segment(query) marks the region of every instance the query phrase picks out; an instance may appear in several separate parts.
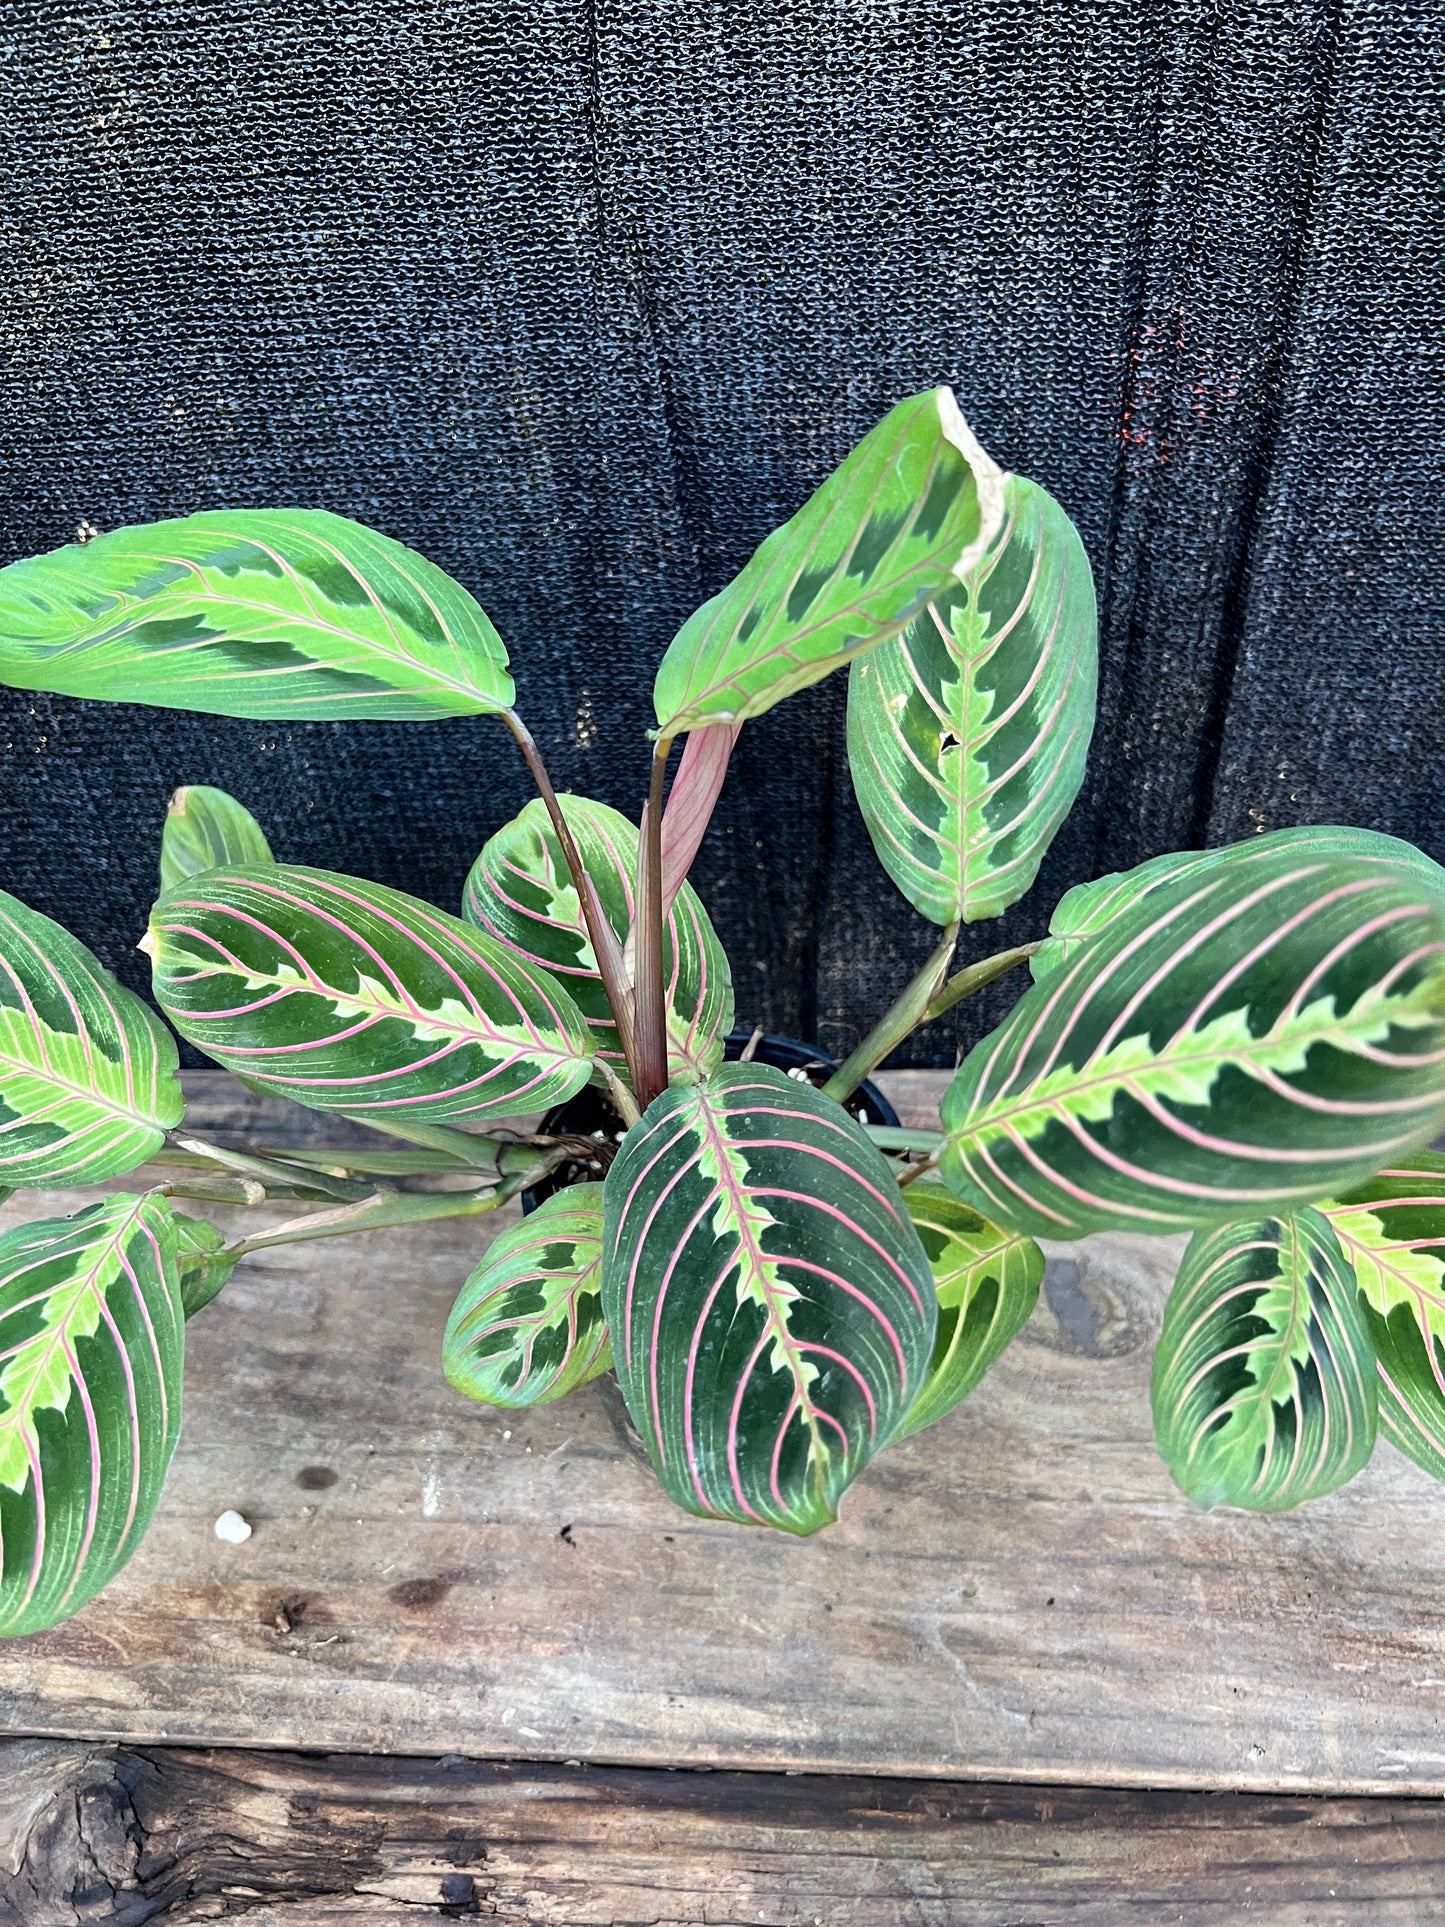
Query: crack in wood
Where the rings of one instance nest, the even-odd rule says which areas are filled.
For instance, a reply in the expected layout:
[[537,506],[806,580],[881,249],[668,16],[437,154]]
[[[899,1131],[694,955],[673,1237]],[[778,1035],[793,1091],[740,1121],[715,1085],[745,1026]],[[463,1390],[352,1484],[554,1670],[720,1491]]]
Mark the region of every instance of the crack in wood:
[[305,1927],[505,1916],[538,1927],[751,1927],[760,1920],[806,1927],[918,1927],[933,1920],[1001,1927],[1034,1920],[1100,1927],[1186,1916],[1193,1927],[1230,1927],[1247,1895],[1250,1915],[1282,1927],[1364,1916],[1376,1927],[1413,1927],[1438,1918],[1445,1877],[1445,1811],[1438,1801],[1091,1790],[840,1776],[489,1764],[471,1761],[104,1746],[80,1742],[0,1741],[0,1927],[137,1927],[239,1917],[255,1927]]

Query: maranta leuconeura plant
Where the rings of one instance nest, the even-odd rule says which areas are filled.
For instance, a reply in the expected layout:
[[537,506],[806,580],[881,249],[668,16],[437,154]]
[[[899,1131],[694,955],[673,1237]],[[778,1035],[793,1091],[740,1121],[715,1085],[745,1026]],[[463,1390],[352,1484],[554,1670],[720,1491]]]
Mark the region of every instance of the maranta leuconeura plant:
[[[1037,941],[953,971],[960,929],[1018,902],[1080,787],[1095,713],[1097,608],[1085,549],[1057,501],[985,455],[944,387],[901,402],[675,638],[658,669],[652,750],[639,743],[638,813],[555,793],[515,703],[504,642],[469,591],[401,543],[323,510],[221,510],[109,533],[0,570],[0,679],[21,688],[249,718],[413,720],[494,712],[514,734],[540,795],[481,849],[455,912],[369,881],[285,862],[243,805],[214,788],[179,788],[162,832],[159,893],[143,940],[163,1021],[68,933],[11,896],[0,896],[0,1182],[8,1189],[128,1185],[0,1237],[0,1633],[35,1632],[79,1609],[130,1557],[154,1512],[181,1424],[185,1330],[251,1253],[271,1245],[495,1210],[537,1185],[562,1186],[495,1240],[481,1222],[440,1361],[458,1394],[512,1408],[561,1398],[611,1369],[666,1493],[693,1514],[808,1535],[833,1520],[845,1488],[881,1448],[947,1417],[1021,1330],[1039,1294],[1045,1240],[1110,1230],[1191,1236],[1165,1316],[1152,1379],[1156,1438],[1175,1481],[1196,1502],[1278,1510],[1334,1489],[1364,1465],[1379,1436],[1445,1478],[1445,1161],[1426,1148],[1445,1124],[1445,871],[1406,843],[1357,828],[1309,827],[1169,856],[1067,892]],[[877,856],[905,899],[941,933],[924,967],[820,1090],[764,1063],[722,1061],[735,1010],[728,958],[688,877],[742,727],[794,692],[849,664],[848,763]],[[891,1050],[982,984],[1026,962],[1032,978],[1007,1019],[963,1060],[934,1134],[870,1124],[847,1102]],[[375,1148],[231,1150],[188,1133],[171,1028],[255,1089],[371,1127]],[[614,1109],[617,1141],[596,1146],[536,1120],[592,1084]],[[256,1230],[227,1236],[186,1204],[270,1209]]]

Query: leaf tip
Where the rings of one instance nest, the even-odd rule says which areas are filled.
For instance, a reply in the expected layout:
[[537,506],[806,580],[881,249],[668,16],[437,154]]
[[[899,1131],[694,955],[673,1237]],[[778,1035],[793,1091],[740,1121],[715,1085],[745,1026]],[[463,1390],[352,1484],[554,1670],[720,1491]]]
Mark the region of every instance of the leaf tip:
[[993,543],[1004,520],[1004,489],[1008,476],[985,450],[965,420],[950,385],[940,385],[934,392],[943,436],[964,458],[974,475],[979,505],[979,532],[953,566],[953,574],[961,580]]
[[154,929],[148,926],[145,934],[137,944],[135,949],[151,958],[154,962],[158,953],[158,947]]
[[167,817],[173,817],[181,816],[186,813],[190,791],[190,786],[180,786],[173,791],[167,803]]

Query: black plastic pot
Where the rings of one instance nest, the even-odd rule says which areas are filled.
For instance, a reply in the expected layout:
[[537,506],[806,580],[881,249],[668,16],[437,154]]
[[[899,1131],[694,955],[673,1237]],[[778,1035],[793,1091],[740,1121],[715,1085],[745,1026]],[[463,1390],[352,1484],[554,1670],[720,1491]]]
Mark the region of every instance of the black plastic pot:
[[[590,1084],[545,1115],[538,1130],[548,1136],[569,1135],[615,1145],[625,1128],[606,1091]],[[838,1068],[837,1062],[793,1038],[764,1034],[753,1053],[753,1059],[787,1072],[802,1070],[815,1088],[821,1088]],[[611,1159],[605,1155],[597,1158],[582,1156],[564,1165],[538,1185],[522,1193],[523,1213],[532,1213],[545,1198],[573,1184],[600,1181]],[[865,1080],[844,1107],[862,1122],[896,1127],[900,1119],[877,1085]],[[739,1061],[753,1033],[736,1030],[725,1039],[726,1061]]]

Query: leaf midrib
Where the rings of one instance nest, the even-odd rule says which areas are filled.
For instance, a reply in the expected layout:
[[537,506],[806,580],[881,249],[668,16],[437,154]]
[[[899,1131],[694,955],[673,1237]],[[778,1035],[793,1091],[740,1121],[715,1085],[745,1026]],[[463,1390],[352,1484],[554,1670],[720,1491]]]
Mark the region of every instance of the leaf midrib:
[[161,1132],[164,1128],[142,1112],[130,1109],[126,1104],[90,1087],[79,1085],[25,1058],[13,1056],[0,1048],[0,1070],[7,1067],[49,1083],[72,1098],[93,1103],[100,1109],[151,1131]]
[[[38,1408],[33,1404],[34,1388],[63,1345],[74,1319],[75,1309],[86,1297],[94,1296],[98,1305],[111,1280],[102,1289],[96,1281],[107,1260],[114,1259],[120,1271],[118,1250],[144,1212],[146,1200],[142,1196],[95,1250],[94,1259],[83,1275],[46,1294],[47,1301],[59,1299],[65,1308],[57,1322],[51,1325],[43,1351],[28,1368],[28,1386],[0,1414],[0,1438],[14,1434],[29,1424],[36,1409],[69,1409],[69,1391],[64,1406]],[[73,1391],[76,1375],[67,1368],[67,1381]],[[46,1337],[45,1332],[37,1333],[33,1345]],[[23,1491],[23,1485],[9,1489]],[[17,1356],[26,1357],[23,1349]]]
[[[767,1338],[778,1345],[785,1358],[810,1438],[809,1462],[822,1499],[823,1468],[829,1458],[809,1393],[806,1373],[781,1309],[788,1301],[779,1296],[767,1268],[770,1260],[752,1233],[750,1214],[744,1207],[747,1198],[733,1172],[729,1151],[735,1149],[746,1156],[746,1140],[735,1140],[721,1132],[705,1092],[698,1086],[695,1102],[720,1176],[714,1190],[719,1202],[727,1200],[731,1222],[737,1228],[740,1244],[747,1250],[764,1295]],[[732,1114],[723,1109],[723,1118]]]
[[[1281,1052],[1331,1041],[1341,1033],[1352,1034],[1349,1015],[1280,1035],[1273,1029],[1258,1041],[1260,1049],[1248,1057],[1240,1046],[1194,1053],[1166,1050],[1152,1054],[1148,1062],[1128,1070],[1107,1071],[1091,1077],[1079,1071],[1066,1091],[1051,1096],[1027,1095],[1007,1105],[991,1104],[987,1109],[963,1121],[952,1135],[955,1140],[998,1126],[1027,1113],[1048,1110],[1058,1115],[1071,1115],[1071,1100],[1076,1094],[1134,1085],[1149,1090],[1152,1071],[1161,1074],[1180,1066],[1224,1068],[1232,1063],[1244,1069],[1270,1067],[1267,1045]],[[1387,1017],[1376,1016],[1355,1026],[1362,1041],[1368,1041],[1368,1034],[1399,1021],[1399,1012]],[[1116,1042],[1116,1050],[1148,1032],[1131,1032]]]
[[[530,1033],[521,1025],[514,1027],[484,1018],[490,1029],[462,1027],[420,1005],[413,1011],[320,983],[288,979],[267,973],[244,970],[228,964],[209,964],[204,960],[196,960],[200,966],[193,973],[176,973],[176,980],[193,981],[195,977],[234,977],[243,982],[247,988],[268,986],[295,994],[311,995],[334,1005],[346,1005],[358,1014],[428,1028],[453,1037],[457,1043],[522,1044],[532,1054],[572,1058],[578,1055],[564,1039],[554,1046]],[[231,1020],[199,1010],[186,1012],[193,1021],[223,1023]],[[297,1053],[324,1048],[330,1040],[302,1040],[296,1047]]]

